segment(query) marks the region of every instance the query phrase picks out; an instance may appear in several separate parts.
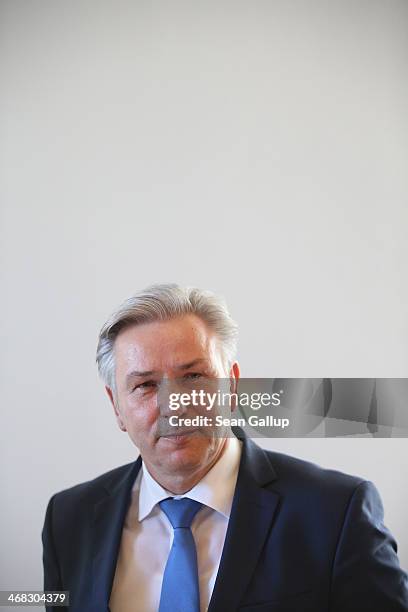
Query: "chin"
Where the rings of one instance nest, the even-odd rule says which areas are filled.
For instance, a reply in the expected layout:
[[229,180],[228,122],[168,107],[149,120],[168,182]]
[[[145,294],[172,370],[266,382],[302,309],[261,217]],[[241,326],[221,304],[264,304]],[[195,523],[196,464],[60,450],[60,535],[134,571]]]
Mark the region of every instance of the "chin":
[[213,455],[213,444],[208,440],[199,440],[191,435],[182,437],[184,439],[172,438],[162,438],[162,447],[165,451],[170,464],[172,465],[173,469],[177,469],[177,466],[181,467],[191,463],[192,465],[203,466],[206,462],[210,461]]

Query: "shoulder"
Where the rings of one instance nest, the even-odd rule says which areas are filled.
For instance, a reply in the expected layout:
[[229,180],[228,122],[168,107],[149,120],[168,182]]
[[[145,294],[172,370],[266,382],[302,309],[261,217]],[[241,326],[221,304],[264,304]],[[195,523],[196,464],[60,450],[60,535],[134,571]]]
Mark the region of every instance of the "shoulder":
[[278,452],[264,450],[276,474],[276,479],[272,487],[279,490],[283,493],[298,498],[302,497],[312,503],[314,499],[317,504],[323,503],[326,505],[347,504],[357,490],[365,491],[371,490],[376,492],[375,486],[361,476],[348,474],[341,471],[324,467],[312,462]]
[[268,489],[278,494],[281,499],[282,516],[290,516],[290,520],[297,520],[314,529],[318,524],[320,532],[324,533],[326,538],[340,532],[348,517],[353,517],[353,521],[374,524],[380,524],[383,518],[384,509],[379,492],[372,482],[362,477],[323,467],[312,462],[281,453],[264,450],[275,473],[275,479],[268,484]]
[[89,480],[59,491],[54,494],[51,499],[56,506],[63,504],[65,509],[71,504],[76,505],[80,503],[92,503],[98,500],[102,492],[108,492],[117,485],[129,476],[132,471],[136,468],[136,461],[117,467]]
[[278,478],[283,477],[286,479],[295,481],[299,479],[303,480],[305,479],[309,482],[324,483],[342,486],[356,486],[366,480],[358,475],[352,475],[338,470],[327,468],[316,463],[302,459],[297,457],[274,451],[264,450],[269,460],[277,472]]

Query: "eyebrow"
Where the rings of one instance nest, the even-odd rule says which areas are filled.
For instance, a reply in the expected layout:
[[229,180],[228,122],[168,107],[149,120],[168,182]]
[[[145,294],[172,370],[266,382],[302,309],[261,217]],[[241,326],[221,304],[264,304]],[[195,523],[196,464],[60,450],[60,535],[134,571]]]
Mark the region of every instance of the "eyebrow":
[[132,371],[127,374],[126,379],[127,382],[136,377],[145,377],[154,375],[159,373],[156,371]]
[[[149,371],[139,371],[133,370],[127,374],[126,378],[126,382],[128,382],[132,379],[136,377],[143,377],[152,376],[157,374],[160,372],[151,370]],[[199,363],[206,362],[206,359],[202,358],[198,358],[192,361],[175,367],[176,370],[185,370],[189,368],[199,364]]]

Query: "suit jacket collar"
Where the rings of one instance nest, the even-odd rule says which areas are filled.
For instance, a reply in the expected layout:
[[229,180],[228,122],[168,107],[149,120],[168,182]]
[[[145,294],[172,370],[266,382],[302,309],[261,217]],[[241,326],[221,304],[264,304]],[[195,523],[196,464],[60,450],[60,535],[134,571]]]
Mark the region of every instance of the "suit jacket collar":
[[243,597],[253,574],[264,544],[269,534],[280,497],[277,493],[268,489],[267,485],[276,480],[277,475],[265,452],[239,430],[233,432],[243,440],[243,447],[240,466],[229,523],[216,581],[210,602],[208,612],[223,612],[236,609]]
[[108,605],[114,577],[119,550],[123,526],[130,500],[133,483],[141,467],[142,461],[140,455],[136,461],[128,465],[125,469],[119,480],[109,482],[100,489],[99,498],[93,506],[92,525],[92,567],[90,609],[100,612],[108,611]]
[[[237,428],[233,431],[243,442],[240,466],[224,547],[208,612],[224,612],[228,609],[235,609],[242,598],[254,571],[265,540],[268,535],[279,499],[279,495],[265,487],[278,477],[265,452]],[[90,592],[92,605],[88,608],[99,612],[107,610],[117,562],[123,526],[130,500],[133,483],[141,467],[141,456],[136,461],[126,466],[120,478],[109,481],[100,489],[99,498],[94,504],[92,519],[92,568],[91,589],[85,584],[84,589]],[[243,559],[243,563],[237,563],[237,559]]]

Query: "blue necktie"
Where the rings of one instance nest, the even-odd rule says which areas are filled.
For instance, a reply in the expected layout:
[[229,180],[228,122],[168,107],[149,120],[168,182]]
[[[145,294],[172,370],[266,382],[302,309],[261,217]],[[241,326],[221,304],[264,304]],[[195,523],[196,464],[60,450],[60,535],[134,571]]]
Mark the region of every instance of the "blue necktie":
[[177,499],[169,498],[159,504],[169,520],[174,530],[174,538],[164,572],[160,599],[159,612],[200,612],[200,605],[196,546],[190,527],[195,516],[202,506],[202,504],[194,500],[186,498]]

